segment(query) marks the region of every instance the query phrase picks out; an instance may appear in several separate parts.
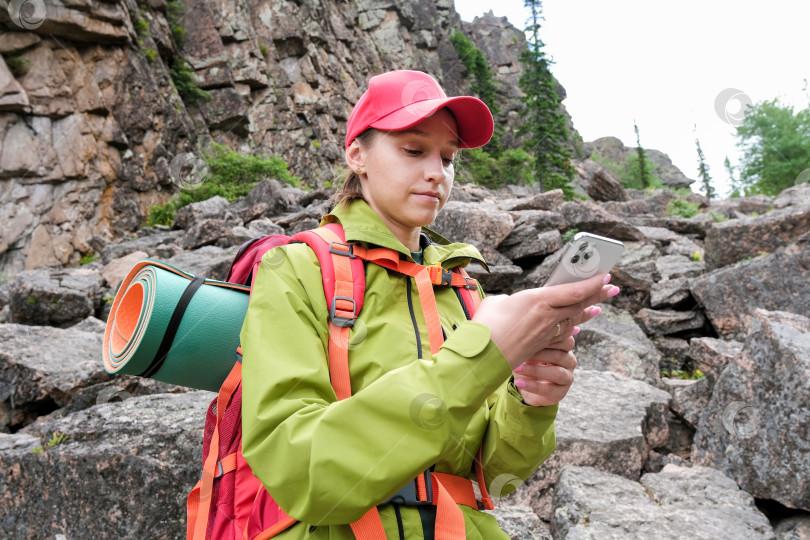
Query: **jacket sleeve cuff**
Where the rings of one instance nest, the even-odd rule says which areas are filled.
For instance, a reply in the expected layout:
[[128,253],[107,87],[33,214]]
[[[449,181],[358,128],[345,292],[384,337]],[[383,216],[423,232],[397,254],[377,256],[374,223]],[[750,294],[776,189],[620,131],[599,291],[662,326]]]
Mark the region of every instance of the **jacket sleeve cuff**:
[[462,357],[470,360],[470,371],[481,385],[484,397],[496,391],[512,373],[511,368],[500,350],[491,339],[490,328],[480,323],[472,321],[465,321],[451,334],[442,346],[442,349],[447,349]]

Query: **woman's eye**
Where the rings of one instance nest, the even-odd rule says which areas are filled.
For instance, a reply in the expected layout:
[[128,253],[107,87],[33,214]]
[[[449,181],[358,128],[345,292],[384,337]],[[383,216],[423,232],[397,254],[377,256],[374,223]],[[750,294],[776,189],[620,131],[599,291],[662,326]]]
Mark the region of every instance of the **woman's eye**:
[[444,165],[449,167],[450,166],[454,165],[454,158],[442,158]]
[[410,155],[420,155],[422,152],[420,150],[416,150],[407,148],[404,148],[405,152]]

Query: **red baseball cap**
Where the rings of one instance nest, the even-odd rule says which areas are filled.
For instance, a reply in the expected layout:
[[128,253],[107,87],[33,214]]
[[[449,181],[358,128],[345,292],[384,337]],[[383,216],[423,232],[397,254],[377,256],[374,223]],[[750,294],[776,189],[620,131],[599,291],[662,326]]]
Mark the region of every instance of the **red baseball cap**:
[[406,129],[429,117],[441,108],[446,107],[453,113],[457,124],[460,148],[474,148],[482,146],[491,139],[494,129],[492,114],[486,104],[477,98],[469,96],[448,97],[435,79],[429,75],[420,71],[396,70],[372,77],[369,82],[369,88],[361,97],[354,107],[348,121],[345,144],[347,148],[355,138],[368,128],[374,128],[386,131],[397,131]]

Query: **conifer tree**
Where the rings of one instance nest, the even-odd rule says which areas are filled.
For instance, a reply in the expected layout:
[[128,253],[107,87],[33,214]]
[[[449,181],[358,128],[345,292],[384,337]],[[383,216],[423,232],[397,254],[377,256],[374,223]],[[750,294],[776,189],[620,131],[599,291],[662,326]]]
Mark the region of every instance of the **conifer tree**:
[[714,199],[717,195],[711,184],[711,178],[709,172],[709,167],[707,163],[698,138],[695,139],[698,157],[698,171],[702,184],[705,196],[709,199]]
[[571,162],[572,155],[568,147],[569,134],[565,117],[560,108],[560,101],[556,91],[556,83],[549,69],[549,62],[543,50],[544,44],[538,34],[540,27],[542,4],[540,0],[524,0],[524,5],[531,9],[531,18],[526,30],[530,35],[527,49],[521,53],[520,60],[523,65],[523,72],[519,81],[519,85],[524,94],[523,100],[526,105],[526,112],[524,123],[518,131],[518,135],[525,135],[525,148],[534,158],[534,177],[543,190],[562,189],[566,198],[570,199],[573,195],[573,189],[570,185],[574,172]]
[[641,144],[640,139],[639,129],[635,120],[634,121],[634,130],[636,135],[637,143],[638,162],[639,170],[639,178],[643,187],[648,189],[651,185],[649,172],[646,166],[648,161],[646,155],[646,153]]

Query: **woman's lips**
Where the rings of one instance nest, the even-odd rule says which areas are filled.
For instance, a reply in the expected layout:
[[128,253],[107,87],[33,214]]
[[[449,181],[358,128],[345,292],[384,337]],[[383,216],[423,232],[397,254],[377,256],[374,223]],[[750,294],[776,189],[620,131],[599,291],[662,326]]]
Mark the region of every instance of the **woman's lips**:
[[423,199],[436,202],[440,201],[440,196],[438,193],[424,192],[422,193],[415,193],[415,195]]

